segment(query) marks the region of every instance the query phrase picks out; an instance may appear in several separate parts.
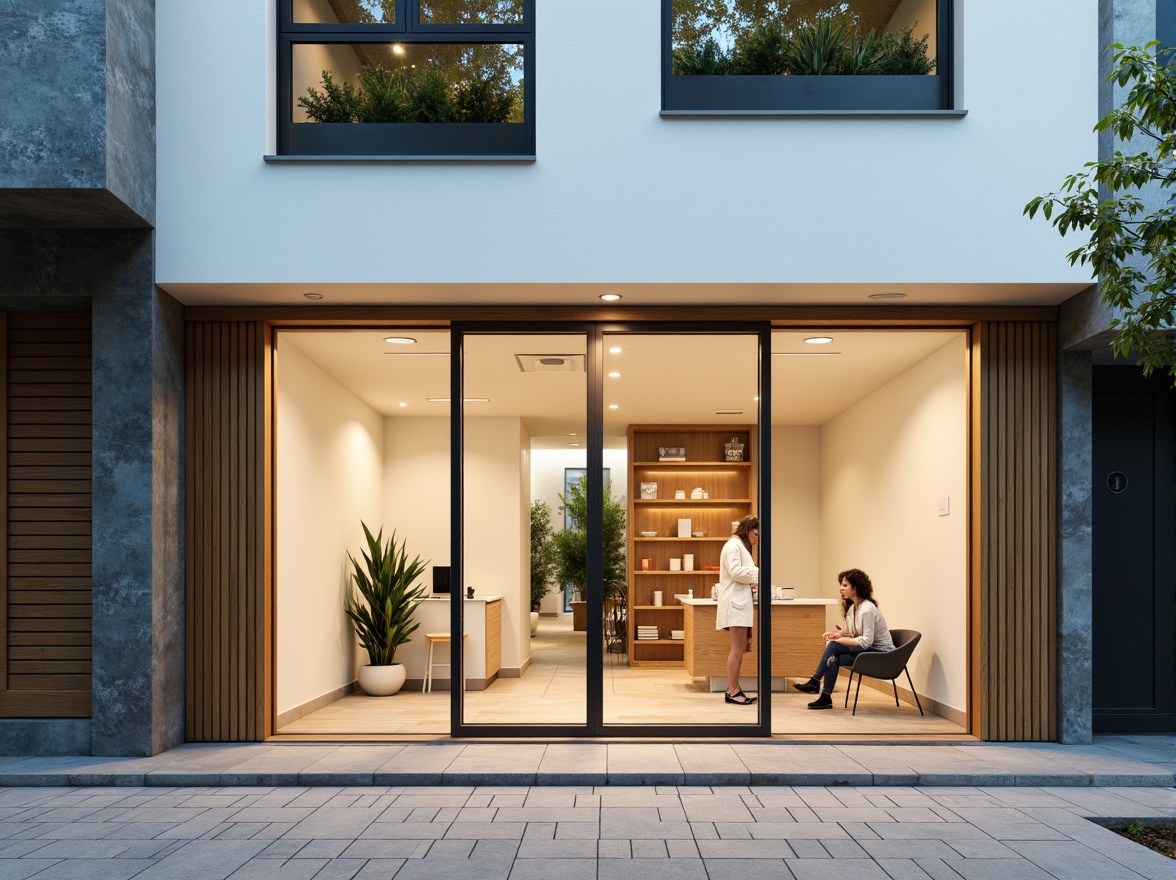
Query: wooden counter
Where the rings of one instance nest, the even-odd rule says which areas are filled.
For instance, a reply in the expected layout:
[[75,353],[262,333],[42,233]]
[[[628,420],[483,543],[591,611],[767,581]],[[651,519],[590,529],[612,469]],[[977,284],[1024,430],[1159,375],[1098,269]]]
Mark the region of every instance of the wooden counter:
[[[463,612],[466,635],[464,657],[466,689],[472,691],[485,689],[497,678],[501,664],[501,625],[502,605],[501,596],[478,596],[471,599],[463,599]],[[428,632],[450,632],[450,599],[446,597],[429,597],[420,605],[414,618],[420,625],[409,642],[396,651],[396,661],[405,664],[409,675],[405,689],[420,691],[426,664],[427,646],[424,634]],[[437,671],[437,688],[448,688],[451,670],[443,667]],[[440,647],[441,654],[448,654],[449,647]]]
[[[826,630],[826,609],[837,601],[829,599],[799,599],[772,602],[772,652],[771,673],[773,677],[809,678],[817,664],[824,646],[821,637]],[[730,637],[728,631],[714,629],[718,604],[715,600],[678,596],[678,601],[684,606],[685,666],[690,677],[726,677],[726,662],[730,649]],[[753,652],[745,653],[740,676],[753,677],[757,675],[759,627],[753,629]]]

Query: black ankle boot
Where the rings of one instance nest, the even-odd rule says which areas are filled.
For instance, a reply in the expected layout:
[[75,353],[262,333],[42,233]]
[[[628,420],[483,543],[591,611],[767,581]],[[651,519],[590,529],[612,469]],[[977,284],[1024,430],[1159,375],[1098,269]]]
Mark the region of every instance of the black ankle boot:
[[819,693],[819,679],[814,677],[803,683],[794,683],[793,686],[794,689],[803,693],[814,694]]
[[832,705],[831,696],[826,694],[822,694],[815,701],[808,703],[808,709],[831,709]]

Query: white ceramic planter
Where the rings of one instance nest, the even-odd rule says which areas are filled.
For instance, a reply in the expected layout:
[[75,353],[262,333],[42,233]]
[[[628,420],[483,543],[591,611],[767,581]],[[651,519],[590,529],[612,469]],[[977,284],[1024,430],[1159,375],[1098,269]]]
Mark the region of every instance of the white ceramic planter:
[[536,611],[530,611],[530,632],[531,636],[536,635],[539,624],[539,613]]
[[360,667],[358,677],[360,687],[367,694],[373,696],[386,696],[395,694],[400,690],[406,679],[406,669],[404,665],[399,663],[385,666],[379,666],[365,665]]

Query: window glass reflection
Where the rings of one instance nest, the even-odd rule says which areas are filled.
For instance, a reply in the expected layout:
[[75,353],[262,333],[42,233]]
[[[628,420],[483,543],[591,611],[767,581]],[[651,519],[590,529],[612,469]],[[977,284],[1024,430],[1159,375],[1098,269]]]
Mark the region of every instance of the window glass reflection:
[[502,25],[518,25],[523,23],[523,0],[420,0],[420,20],[421,24]]
[[432,123],[522,123],[524,119],[523,80],[523,46],[515,44],[396,43],[296,44],[292,50],[292,122]]
[[397,0],[293,0],[293,22],[298,23],[331,24],[394,24],[396,20],[395,9]]

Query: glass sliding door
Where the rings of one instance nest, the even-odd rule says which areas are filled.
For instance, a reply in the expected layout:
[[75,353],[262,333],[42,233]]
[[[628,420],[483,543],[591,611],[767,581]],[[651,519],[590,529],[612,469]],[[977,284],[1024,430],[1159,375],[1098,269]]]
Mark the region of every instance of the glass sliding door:
[[[588,582],[592,565],[586,565],[588,466],[588,336],[583,332],[460,331],[460,389],[459,426],[460,481],[458,497],[460,520],[454,556],[460,559],[460,582],[454,584],[454,612],[460,614],[464,636],[461,647],[467,687],[452,694],[461,729],[492,735],[525,728],[535,732],[582,734],[588,732],[588,646],[591,593]],[[574,590],[574,598],[565,606],[561,593]]]
[[[602,333],[602,406],[604,460],[613,475],[604,494],[604,607],[606,650],[603,656],[602,717],[604,731],[715,735],[720,731],[750,735],[762,732],[770,701],[761,667],[766,634],[749,584],[728,584],[732,601],[721,600],[720,565],[734,531],[749,516],[762,516],[759,488],[764,460],[760,453],[760,335],[756,332],[689,331],[639,332],[619,328]],[[730,668],[740,687],[755,703],[739,704],[724,700]],[[743,557],[763,566],[758,530],[749,534]],[[610,517],[624,517],[624,528],[609,545]]]
[[[452,397],[462,402],[453,426],[453,531],[454,587],[452,652],[463,669],[467,688],[451,692],[453,732],[460,735],[754,736],[768,734],[770,624],[745,583],[736,614],[711,597],[733,529],[750,516],[768,517],[766,435],[768,377],[763,372],[768,331],[760,326],[634,325],[459,325],[454,326]],[[745,561],[769,581],[767,528],[746,536]],[[724,700],[730,659],[737,685],[757,701],[742,705]],[[737,653],[727,623],[743,627]]]

